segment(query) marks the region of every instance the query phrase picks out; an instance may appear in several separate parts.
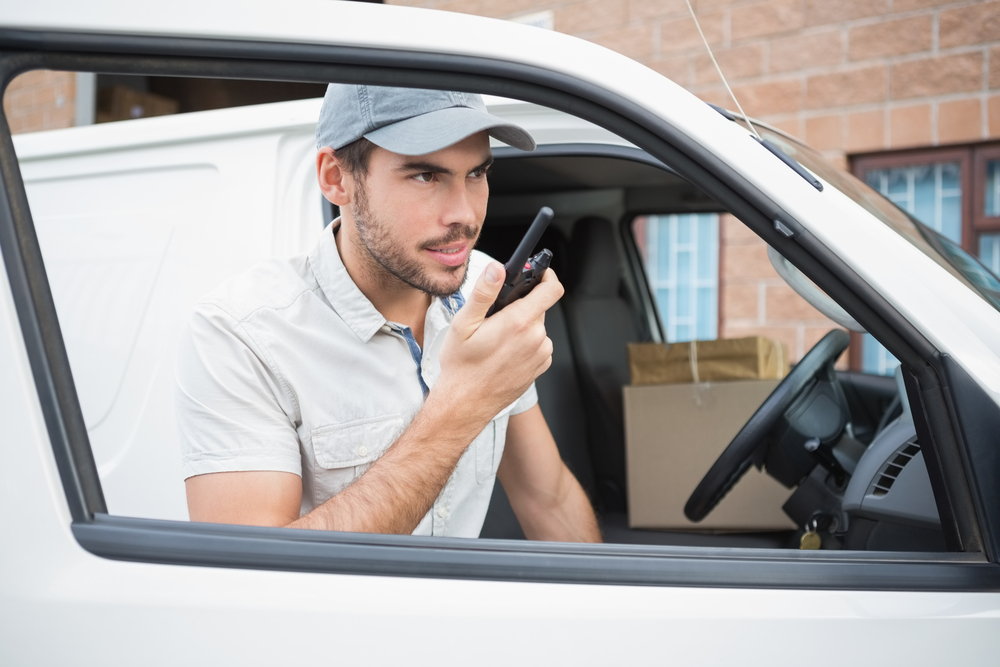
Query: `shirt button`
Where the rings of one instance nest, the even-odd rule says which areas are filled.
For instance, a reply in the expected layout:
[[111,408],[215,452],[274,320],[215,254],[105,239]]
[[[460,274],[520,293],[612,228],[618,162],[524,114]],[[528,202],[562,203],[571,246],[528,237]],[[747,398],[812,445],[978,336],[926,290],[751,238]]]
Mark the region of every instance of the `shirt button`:
[[437,513],[439,517],[443,519],[447,516],[447,512],[446,507],[442,506],[438,508]]
[[362,445],[358,447],[357,452],[358,456],[359,456],[363,457],[367,455],[368,451],[368,448],[364,445]]

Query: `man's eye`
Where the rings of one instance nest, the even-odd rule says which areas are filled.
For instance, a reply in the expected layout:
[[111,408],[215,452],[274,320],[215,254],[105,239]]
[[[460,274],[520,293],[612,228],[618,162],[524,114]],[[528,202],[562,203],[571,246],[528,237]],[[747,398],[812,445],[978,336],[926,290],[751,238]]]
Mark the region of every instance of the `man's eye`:
[[474,178],[483,178],[488,176],[490,172],[489,168],[483,168],[472,171],[469,175]]
[[431,172],[424,172],[415,175],[414,177],[417,181],[428,183],[432,181],[435,175]]

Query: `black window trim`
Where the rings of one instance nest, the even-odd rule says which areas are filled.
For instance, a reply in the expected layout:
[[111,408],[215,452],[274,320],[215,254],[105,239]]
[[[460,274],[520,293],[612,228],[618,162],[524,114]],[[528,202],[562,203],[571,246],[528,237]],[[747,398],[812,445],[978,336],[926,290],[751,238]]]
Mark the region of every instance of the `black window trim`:
[[[680,549],[656,549],[645,579],[631,583],[896,590],[1000,590],[995,562],[996,534],[982,532],[982,508],[970,488],[961,433],[946,386],[942,355],[880,296],[788,214],[749,185],[740,175],[682,133],[643,109],[593,85],[540,68],[480,58],[336,46],[0,30],[0,81],[5,87],[16,74],[34,68],[131,73],[313,81],[336,80],[464,89],[523,99],[566,111],[610,129],[670,165],[740,218],[842,304],[912,371],[940,460],[936,483],[944,489],[944,527],[954,550],[981,554],[852,555],[855,569],[825,566],[840,559],[824,554],[819,558],[744,550],[727,551],[728,563],[702,555],[690,561],[706,564],[691,571],[672,567],[694,553]],[[213,525],[204,530],[183,522],[134,523],[142,520],[108,516],[97,476],[5,117],[0,127],[0,172],[7,186],[0,194],[0,240],[22,331],[73,520],[73,531],[83,547],[106,557],[133,560],[156,535],[168,536],[162,555],[144,554],[141,560],[177,558],[177,562],[226,566],[182,546],[193,539],[225,557],[248,556],[236,546],[234,527]],[[430,576],[458,576],[444,555],[518,552],[542,559],[545,581],[567,581],[570,564],[588,555],[603,559],[611,547],[527,544],[501,548],[482,540],[479,549],[443,549],[444,541],[421,551]],[[272,532],[267,549],[310,541],[343,546],[342,535],[326,534],[307,540],[287,529],[253,529]],[[368,536],[356,538],[372,546],[410,546],[412,537]],[[616,583],[623,575],[607,562],[595,571],[593,583]],[[390,574],[375,553],[357,566],[370,573]],[[795,230],[791,239],[774,230],[774,219]],[[347,567],[331,553],[324,572]],[[294,552],[281,560],[281,569],[297,569]],[[939,567],[942,581],[933,585],[927,567]],[[476,578],[499,578],[487,567]],[[267,566],[266,553],[260,553],[260,566]],[[905,572],[889,573],[906,562]],[[875,571],[885,572],[885,578],[868,576]],[[474,557],[466,565],[475,570]]]

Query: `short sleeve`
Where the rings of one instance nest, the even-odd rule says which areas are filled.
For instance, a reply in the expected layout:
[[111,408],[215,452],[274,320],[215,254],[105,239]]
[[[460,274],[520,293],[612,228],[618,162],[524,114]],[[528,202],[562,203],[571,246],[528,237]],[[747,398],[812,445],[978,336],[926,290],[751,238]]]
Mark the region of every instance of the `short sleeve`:
[[206,473],[240,471],[282,471],[301,475],[301,458],[297,433],[294,427],[294,404],[283,389],[281,381],[238,321],[217,305],[203,303],[197,307],[181,340],[176,361],[176,409],[182,456],[182,469],[185,478]]
[[514,415],[527,411],[538,403],[538,396],[534,381],[526,391],[515,403],[509,414]]

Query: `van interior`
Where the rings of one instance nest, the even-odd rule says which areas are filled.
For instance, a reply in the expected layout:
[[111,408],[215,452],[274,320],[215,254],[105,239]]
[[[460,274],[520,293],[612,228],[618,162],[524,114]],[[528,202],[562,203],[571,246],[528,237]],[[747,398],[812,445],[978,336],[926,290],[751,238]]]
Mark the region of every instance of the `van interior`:
[[[725,213],[719,205],[666,166],[637,149],[613,146],[549,145],[530,155],[499,149],[490,179],[491,204],[478,248],[502,261],[510,256],[541,204],[551,206],[557,215],[537,247],[553,250],[552,266],[566,287],[566,295],[546,314],[546,326],[554,347],[552,367],[536,381],[540,404],[563,457],[594,503],[605,540],[616,543],[763,548],[800,548],[803,528],[771,531],[638,529],[630,527],[622,391],[630,382],[628,342],[668,342],[648,284],[633,229],[634,222],[647,214]],[[847,425],[851,440],[865,449],[903,415],[897,384],[893,378],[839,369],[834,374],[849,414]],[[928,522],[894,521],[895,517],[867,518],[857,516],[830,548],[936,551],[946,548],[940,531]],[[500,484],[496,484],[482,538],[519,539],[525,538]],[[828,471],[813,462],[802,477],[828,477]],[[809,499],[806,514],[815,513],[815,498]]]

